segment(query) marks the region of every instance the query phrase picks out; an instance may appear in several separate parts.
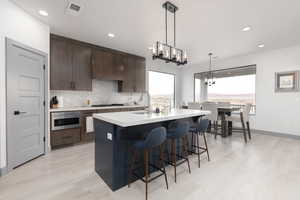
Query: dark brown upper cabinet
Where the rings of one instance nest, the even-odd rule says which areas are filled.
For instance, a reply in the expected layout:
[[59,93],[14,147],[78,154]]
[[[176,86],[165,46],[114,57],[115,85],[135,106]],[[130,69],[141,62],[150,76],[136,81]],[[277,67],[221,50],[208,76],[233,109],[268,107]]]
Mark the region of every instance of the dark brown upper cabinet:
[[119,82],[119,91],[122,92],[135,92],[135,79],[136,81],[135,74],[136,73],[135,70],[136,70],[135,63],[135,57],[131,56],[129,56],[127,60],[127,64],[125,68],[124,78],[123,81]]
[[144,58],[137,58],[135,64],[135,79],[136,77],[135,83],[136,87],[135,88],[135,92],[145,92],[146,90],[146,62]]
[[119,87],[119,92],[145,92],[146,90],[146,84],[145,86],[146,77],[145,79],[146,73],[145,59],[143,58],[132,56],[128,56],[127,60],[127,64],[125,68],[124,78],[121,82],[120,80],[118,85]]
[[93,78],[103,80],[122,80],[124,79],[125,69],[127,65],[127,57],[128,56],[117,53],[110,52],[99,48],[100,49],[93,49]]
[[92,89],[92,74],[91,57],[92,53],[91,48],[75,44],[72,45],[73,55],[73,82],[73,86],[75,90],[84,90],[91,91]]
[[70,40],[62,38],[55,36],[51,36],[51,45],[50,72],[50,90],[83,90],[92,91],[92,71],[91,58],[92,52],[90,47],[84,46]]
[[70,44],[65,40],[56,38],[51,38],[50,51],[50,63],[51,67],[50,68],[50,89],[53,90],[72,90],[73,86],[72,85],[73,77],[72,56],[72,48]]
[[110,49],[94,45],[59,36],[51,34],[51,39],[50,78],[50,90],[83,90],[92,91],[92,79],[107,80],[118,81],[119,85],[119,92],[145,92],[145,77],[146,71],[145,62],[145,58]]
[[114,77],[115,79],[113,80],[124,80],[125,69],[127,65],[128,60],[127,58],[128,56],[121,54],[115,53],[114,56],[114,60],[113,69]]
[[94,79],[109,80],[114,80],[113,65],[113,54],[110,52],[99,49],[93,49],[93,62],[92,60],[93,66],[93,77]]

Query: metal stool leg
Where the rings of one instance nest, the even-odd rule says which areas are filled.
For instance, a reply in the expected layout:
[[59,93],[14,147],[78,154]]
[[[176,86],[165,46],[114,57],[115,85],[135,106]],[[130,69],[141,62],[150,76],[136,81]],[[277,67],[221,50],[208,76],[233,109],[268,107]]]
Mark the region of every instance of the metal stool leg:
[[175,139],[172,139],[172,161],[174,165],[174,169],[175,179],[175,184],[177,180],[176,163],[176,143]]
[[184,153],[187,161],[189,172],[190,174],[191,172],[190,165],[188,156],[189,156],[188,152],[188,148],[189,144],[188,143],[188,137],[186,134],[183,138],[183,142],[184,144],[183,145],[184,149]]
[[148,171],[149,173],[148,166],[148,150],[144,150],[144,159],[145,175],[145,180],[146,190],[145,192],[146,200],[148,200]]
[[132,180],[133,173],[133,169],[136,161],[136,159],[138,152],[135,150],[131,150],[133,157],[132,155],[131,161],[129,158],[129,165],[128,180],[128,186],[129,188]]
[[198,159],[198,166],[200,169],[200,152],[199,145],[200,147],[199,142],[199,133],[196,133],[197,137],[196,135],[197,139],[197,142],[196,140],[197,144],[197,148],[196,146],[197,149]]
[[246,122],[247,126],[248,134],[250,141],[251,139],[251,134],[249,122],[250,121]]
[[204,141],[207,154],[208,158],[208,161],[210,161],[210,158],[208,148],[206,137],[206,135],[207,134],[203,133],[203,137]]
[[160,147],[160,164],[161,168],[163,168],[165,180],[167,189],[168,189],[168,182],[166,172],[164,160],[164,147],[165,147],[163,143]]

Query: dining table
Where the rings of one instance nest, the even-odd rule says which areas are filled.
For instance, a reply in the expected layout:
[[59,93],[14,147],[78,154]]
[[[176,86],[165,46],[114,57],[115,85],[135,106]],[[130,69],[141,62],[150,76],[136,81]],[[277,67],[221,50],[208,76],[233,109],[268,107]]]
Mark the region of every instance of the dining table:
[[218,115],[220,116],[221,120],[221,135],[222,137],[226,137],[232,135],[232,122],[228,121],[227,123],[226,119],[226,115],[229,116],[231,116],[232,112],[240,110],[240,108],[239,107],[227,106],[221,106],[219,107],[218,108]]

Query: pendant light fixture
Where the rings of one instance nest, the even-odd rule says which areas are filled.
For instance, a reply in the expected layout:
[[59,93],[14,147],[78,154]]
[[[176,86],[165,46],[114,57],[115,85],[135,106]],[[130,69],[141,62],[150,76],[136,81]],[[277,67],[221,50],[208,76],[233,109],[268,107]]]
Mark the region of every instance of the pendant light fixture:
[[[187,52],[182,50],[178,48],[176,48],[176,11],[178,11],[178,7],[171,3],[171,2],[167,1],[162,5],[165,10],[165,19],[166,35],[166,39],[165,43],[160,42],[158,41],[153,45],[152,50],[152,54],[153,60],[157,59],[161,59],[166,61],[166,63],[173,62],[171,63],[175,63],[178,65],[183,65],[187,64]],[[174,19],[174,45],[172,46],[168,44],[168,20],[167,15],[168,17],[168,12],[173,13]]]
[[212,69],[212,57],[213,53],[210,53],[208,54],[210,58],[209,69],[209,70],[205,79],[205,84],[209,86],[212,86],[216,84],[216,80],[215,82]]

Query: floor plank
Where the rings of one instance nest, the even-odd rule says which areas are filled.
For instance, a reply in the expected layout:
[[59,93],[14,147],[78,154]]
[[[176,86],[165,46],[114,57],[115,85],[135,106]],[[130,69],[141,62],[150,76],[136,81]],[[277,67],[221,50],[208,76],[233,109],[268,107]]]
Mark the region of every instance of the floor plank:
[[[169,181],[169,190],[166,190],[164,179],[157,179],[149,185],[149,199],[168,199],[197,200],[201,199],[218,200],[280,200],[284,199],[293,200],[299,199],[300,193],[299,187],[300,183],[300,140],[264,135],[253,134],[253,138],[250,143],[244,145],[242,135],[236,134],[228,138],[219,137],[215,140],[213,136],[208,136],[208,144],[210,149],[211,161],[207,161],[205,155],[202,156],[201,168],[197,168],[197,156],[191,156],[191,165],[192,175],[189,174],[185,165],[181,165],[178,169],[177,184],[174,183],[173,169],[168,166],[167,170]],[[17,169],[5,176],[0,178],[0,200],[103,200],[139,200],[144,199],[144,184],[139,181],[132,184],[131,188],[125,187],[115,192],[111,191],[94,171],[94,144],[90,143],[52,151],[46,156],[41,157]]]

